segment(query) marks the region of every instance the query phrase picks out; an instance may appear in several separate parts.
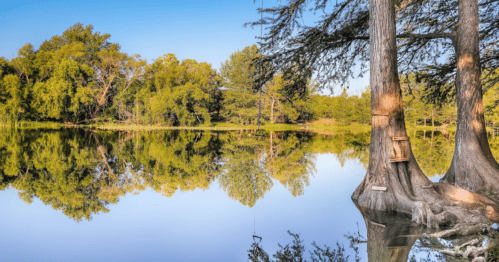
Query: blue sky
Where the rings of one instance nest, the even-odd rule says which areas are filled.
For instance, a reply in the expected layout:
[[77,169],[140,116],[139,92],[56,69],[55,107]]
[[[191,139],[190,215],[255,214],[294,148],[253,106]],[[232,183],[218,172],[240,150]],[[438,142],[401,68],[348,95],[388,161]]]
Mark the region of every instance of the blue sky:
[[[61,33],[75,23],[92,24],[95,31],[112,34],[111,41],[119,43],[123,51],[129,54],[139,54],[150,62],[163,54],[173,53],[180,59],[193,59],[210,63],[217,69],[232,53],[256,42],[255,36],[260,35],[260,28],[244,28],[242,24],[259,19],[256,9],[262,2],[255,3],[251,0],[221,0],[215,1],[189,0],[137,1],[97,1],[93,0],[39,1],[17,0],[15,1],[4,1],[0,7],[0,56],[10,59],[16,56],[17,50],[25,44],[30,43],[37,47],[45,40]],[[368,77],[351,81],[351,94],[357,94],[368,85]],[[264,0],[265,6],[275,6],[276,0]]]

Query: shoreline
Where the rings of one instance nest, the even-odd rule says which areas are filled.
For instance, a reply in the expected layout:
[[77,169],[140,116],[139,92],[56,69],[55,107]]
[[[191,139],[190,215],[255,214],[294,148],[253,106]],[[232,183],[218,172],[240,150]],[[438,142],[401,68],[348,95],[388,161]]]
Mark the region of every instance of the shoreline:
[[[79,125],[58,123],[54,122],[19,122],[15,124],[10,124],[0,123],[0,128],[6,128],[10,127],[24,129],[50,129],[73,128],[86,128],[95,130],[112,131],[145,131],[168,130],[195,130],[218,131],[256,130],[258,130],[258,125],[240,125],[228,123],[216,123],[209,126],[173,126],[151,125],[136,125],[100,123]],[[266,131],[299,131],[322,132],[336,132],[340,131],[361,132],[367,132],[371,131],[371,126],[362,124],[339,125],[335,124],[331,125],[307,123],[305,124],[265,124],[260,126],[260,129]],[[455,132],[456,126],[450,126],[443,129],[439,126],[431,127],[433,126],[408,126],[406,131],[446,131]],[[492,130],[487,127],[488,131]]]

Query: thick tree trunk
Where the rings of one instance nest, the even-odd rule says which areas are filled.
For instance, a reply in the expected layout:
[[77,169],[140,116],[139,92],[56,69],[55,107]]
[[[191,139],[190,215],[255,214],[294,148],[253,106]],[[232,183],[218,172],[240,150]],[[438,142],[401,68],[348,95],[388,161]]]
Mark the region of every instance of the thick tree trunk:
[[394,0],[370,0],[370,75],[372,118],[372,127],[370,147],[369,165],[365,178],[353,193],[352,198],[359,206],[380,211],[398,211],[412,215],[412,220],[420,224],[425,224],[429,227],[437,227],[443,224],[448,224],[463,220],[471,222],[484,222],[487,218],[483,208],[475,211],[469,211],[457,205],[455,201],[463,201],[458,194],[464,194],[476,204],[491,206],[489,217],[496,215],[497,207],[494,202],[475,194],[448,185],[443,189],[438,185],[434,185],[423,173],[414,158],[405,128],[402,96],[397,67],[397,54],[395,38],[395,17]]
[[459,21],[454,45],[456,49],[457,65],[456,85],[458,113],[454,155],[449,169],[441,181],[475,192],[496,191],[490,193],[499,194],[499,165],[492,155],[487,138],[485,125],[482,93],[480,60],[478,22],[478,0],[459,0]]

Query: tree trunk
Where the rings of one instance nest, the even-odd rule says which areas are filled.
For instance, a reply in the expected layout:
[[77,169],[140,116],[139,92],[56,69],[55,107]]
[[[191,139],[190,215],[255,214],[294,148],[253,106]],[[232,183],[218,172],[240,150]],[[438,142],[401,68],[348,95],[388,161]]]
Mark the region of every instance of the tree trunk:
[[424,127],[426,127],[426,116],[424,116]]
[[274,124],[274,107],[275,99],[272,99],[271,108],[271,123]]
[[434,112],[432,108],[432,114],[431,118],[432,124],[432,128],[434,128]]
[[369,160],[369,164],[366,175],[351,197],[359,206],[380,211],[398,211],[412,215],[412,221],[421,224],[425,224],[429,227],[438,227],[443,224],[448,224],[463,220],[470,222],[484,222],[487,218],[484,207],[475,211],[469,211],[457,205],[460,196],[468,196],[467,200],[481,203],[485,202],[491,206],[489,216],[496,216],[497,205],[493,202],[484,197],[447,185],[442,188],[438,185],[434,185],[423,173],[414,158],[405,128],[402,94],[400,86],[397,65],[397,53],[395,37],[395,17],[394,0],[370,0],[370,75],[372,118],[372,127]]
[[458,113],[454,155],[449,169],[441,181],[475,192],[483,192],[491,189],[495,195],[499,193],[499,165],[492,155],[487,138],[485,125],[482,93],[480,61],[478,23],[478,0],[459,0],[459,19],[456,37],[454,44],[456,50],[457,64],[456,85]]

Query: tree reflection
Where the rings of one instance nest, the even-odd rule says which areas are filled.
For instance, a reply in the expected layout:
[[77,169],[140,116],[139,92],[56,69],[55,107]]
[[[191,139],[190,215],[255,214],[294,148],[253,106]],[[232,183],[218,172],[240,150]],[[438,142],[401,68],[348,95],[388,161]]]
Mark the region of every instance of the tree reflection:
[[409,253],[416,240],[423,234],[423,227],[414,227],[411,223],[411,218],[406,216],[403,214],[396,214],[367,209],[357,206],[364,219],[367,230],[367,241],[368,261],[408,261]]
[[291,192],[293,196],[298,196],[304,194],[304,188],[309,185],[309,176],[315,173],[315,155],[312,151],[312,144],[313,138],[310,134],[302,133],[280,133],[270,132],[269,137],[269,147],[268,152],[265,158],[265,165],[268,172],[273,178],[278,180],[281,184]]
[[0,142],[0,185],[2,190],[11,186],[19,191],[19,195],[25,202],[30,203],[36,198],[58,210],[62,210],[64,214],[77,221],[84,219],[90,220],[92,215],[101,212],[108,212],[107,205],[118,202],[120,197],[128,193],[140,191],[149,188],[168,197],[179,191],[188,191],[196,189],[207,189],[213,181],[217,180],[220,187],[224,189],[229,197],[251,207],[271,189],[274,181],[279,181],[296,196],[303,194],[304,188],[308,183],[308,176],[313,175],[314,165],[313,154],[307,146],[311,141],[312,136],[293,133],[274,133],[255,138],[252,132],[225,132],[215,133],[194,131],[146,132],[100,132],[89,130],[66,129],[62,130],[18,130],[4,129]]
[[161,193],[166,196],[172,196],[177,190],[184,191],[190,191],[197,188],[204,189],[209,188],[210,183],[217,177],[220,169],[220,141],[214,136],[209,133],[171,131],[173,132],[138,133],[134,134],[136,138],[116,145],[116,150],[115,155],[125,163],[130,163],[129,167],[132,173],[139,174],[143,187],[149,187],[156,191]]
[[[305,262],[309,261],[314,262],[344,262],[349,261],[350,256],[345,254],[345,247],[336,242],[336,247],[332,248],[326,246],[320,247],[314,241],[312,244],[314,251],[306,252],[304,241],[300,239],[299,234],[294,234],[288,231],[288,234],[293,238],[292,243],[283,246],[279,244],[279,250],[272,256],[274,259],[263,249],[259,242],[255,241],[248,251],[248,259],[253,262]],[[358,250],[354,248],[355,256],[353,261],[360,261]],[[310,260],[306,259],[310,256]]]
[[421,167],[424,173],[429,177],[433,177],[439,175],[444,175],[450,165],[452,158],[454,147],[454,142],[449,133],[444,134],[437,131],[431,131],[427,132],[423,131],[418,131],[415,136],[411,137],[411,144],[413,148],[415,156],[419,163],[423,163]]
[[[326,135],[303,132],[269,132],[256,136],[255,131],[211,132],[178,130],[155,132],[108,132],[74,129],[50,130],[2,129],[0,140],[0,191],[10,187],[18,190],[20,198],[29,203],[37,198],[75,220],[91,219],[92,215],[108,211],[108,204],[117,203],[122,196],[149,188],[168,197],[180,192],[209,188],[215,182],[234,200],[251,207],[269,191],[275,183],[281,184],[294,196],[303,195],[314,173],[317,154],[329,153],[334,155],[342,165],[348,160],[357,160],[366,167],[368,161],[369,133],[352,133],[344,132]],[[448,133],[427,132],[424,140],[424,132],[418,132],[411,138],[414,146],[414,153],[429,176],[443,173],[450,162],[453,148],[453,135]],[[491,134],[489,138],[493,153],[499,152],[499,139]]]
[[91,214],[108,211],[106,206],[110,201],[106,199],[97,197],[103,188],[95,178],[94,174],[99,165],[99,161],[95,152],[95,145],[90,146],[84,135],[72,132],[50,132],[22,131],[5,132],[0,141],[2,152],[0,156],[0,165],[2,184],[8,184],[19,191],[19,196],[27,203],[31,203],[34,197],[39,198],[44,204],[52,206],[55,210],[62,210],[65,215],[77,221],[84,219],[90,219]]
[[[366,261],[364,255],[360,254],[358,245],[362,245],[367,243],[367,261],[371,261],[375,262],[382,261],[407,262],[452,261],[463,261],[453,257],[446,257],[437,251],[448,247],[443,244],[446,240],[438,239],[430,236],[424,233],[429,233],[427,229],[419,225],[415,225],[411,223],[411,218],[404,214],[390,213],[370,210],[357,206],[364,219],[367,231],[367,239],[362,236],[360,232],[343,236],[348,239],[351,244],[346,248],[337,242],[334,246],[330,247],[326,246],[320,246],[312,241],[312,250],[306,250],[304,243],[299,234],[288,233],[292,238],[291,243],[284,245],[278,244],[278,249],[275,254],[269,255],[264,249],[259,240],[253,243],[248,251],[248,259],[253,262],[296,262],[294,261],[326,262]],[[458,239],[453,241],[458,243]]]

